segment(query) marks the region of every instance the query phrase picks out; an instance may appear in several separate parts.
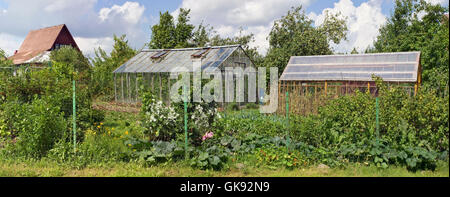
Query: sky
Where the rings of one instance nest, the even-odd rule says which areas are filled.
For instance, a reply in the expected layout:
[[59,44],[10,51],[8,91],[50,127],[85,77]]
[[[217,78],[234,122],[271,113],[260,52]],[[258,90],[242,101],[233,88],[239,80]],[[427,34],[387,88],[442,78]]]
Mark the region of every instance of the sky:
[[[159,22],[159,13],[167,11],[176,17],[180,8],[186,8],[191,9],[191,23],[195,25],[202,23],[211,25],[220,36],[227,37],[238,35],[241,28],[245,34],[251,33],[255,34],[255,41],[251,43],[251,47],[256,47],[261,54],[265,54],[269,46],[267,37],[274,22],[284,16],[291,7],[301,5],[304,9],[307,16],[314,21],[314,25],[318,26],[323,22],[325,10],[335,13],[339,12],[347,18],[348,34],[348,40],[343,42],[338,45],[332,44],[334,51],[343,53],[349,52],[354,48],[362,52],[372,44],[378,34],[379,27],[386,23],[386,18],[392,13],[394,5],[393,0],[76,0],[0,0],[0,48],[4,50],[11,56],[20,46],[29,31],[53,25],[66,24],[84,54],[92,57],[96,48],[100,47],[108,52],[112,50],[113,40],[113,35],[119,35],[126,34],[129,44],[136,49],[142,49],[145,43],[149,42],[151,34],[151,26]],[[433,3],[448,6],[448,0],[426,0]]]

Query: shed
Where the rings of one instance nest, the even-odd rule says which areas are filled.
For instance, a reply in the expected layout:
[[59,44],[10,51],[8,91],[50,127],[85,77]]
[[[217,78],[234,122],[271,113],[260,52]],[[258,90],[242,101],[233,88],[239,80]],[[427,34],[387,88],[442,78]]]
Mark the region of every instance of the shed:
[[129,103],[135,103],[139,102],[139,87],[143,87],[154,94],[159,96],[159,99],[170,105],[169,91],[170,93],[170,87],[175,81],[169,79],[170,72],[178,71],[176,69],[181,67],[189,70],[191,74],[193,71],[193,62],[196,61],[202,71],[213,71],[217,69],[222,71],[226,67],[241,67],[244,69],[247,67],[256,67],[240,45],[228,45],[226,46],[218,46],[195,48],[169,49],[146,49],[141,51],[135,56],[126,62],[114,71],[114,84],[115,98],[116,102]]
[[371,75],[374,75],[382,78],[389,86],[394,85],[398,87],[403,88],[412,95],[415,95],[421,82],[420,52],[397,52],[393,53],[354,54],[346,55],[299,56],[292,56],[287,65],[280,78],[279,91],[280,110],[284,109],[284,104],[286,92],[289,92],[289,98],[291,101],[292,111],[300,113],[305,113],[314,112],[324,99],[353,93],[357,90],[363,92],[370,91],[371,94],[376,95],[378,91]]

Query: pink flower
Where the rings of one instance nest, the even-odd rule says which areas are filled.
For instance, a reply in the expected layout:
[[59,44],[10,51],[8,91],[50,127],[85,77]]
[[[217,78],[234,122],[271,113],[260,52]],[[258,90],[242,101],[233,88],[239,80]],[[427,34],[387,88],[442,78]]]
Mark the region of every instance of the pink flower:
[[213,137],[213,132],[207,132],[207,134],[206,132],[204,136],[202,136],[202,141],[206,141],[205,140]]

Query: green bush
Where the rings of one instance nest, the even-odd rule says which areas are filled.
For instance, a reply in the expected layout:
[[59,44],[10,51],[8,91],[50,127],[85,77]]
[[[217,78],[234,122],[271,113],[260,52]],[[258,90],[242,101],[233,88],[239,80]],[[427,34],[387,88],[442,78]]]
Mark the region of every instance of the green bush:
[[137,52],[128,45],[128,41],[125,39],[125,35],[118,37],[114,35],[114,44],[113,49],[109,55],[105,51],[100,48],[95,50],[95,57],[90,59],[93,65],[93,69],[92,76],[90,83],[90,87],[95,97],[106,101],[110,101],[114,99],[114,76],[113,71],[124,63],[131,58],[136,55]]
[[[448,98],[437,97],[433,92],[419,92],[417,96],[413,97],[409,97],[401,90],[393,88],[389,90],[384,89],[380,90],[379,101],[380,138],[395,146],[421,147],[438,152],[447,151],[449,146],[448,141]],[[376,114],[375,103],[375,98],[365,93],[357,93],[353,96],[345,96],[334,100],[325,106],[319,109],[319,114],[305,117],[293,117],[291,121],[293,122],[293,135],[296,139],[318,147],[332,147],[336,148],[342,145],[353,144],[370,139],[376,138],[376,125],[375,118]]]
[[131,153],[131,151],[124,142],[123,138],[113,136],[106,134],[88,133],[92,131],[88,130],[88,132],[85,136],[84,140],[79,146],[77,153],[77,155],[85,160],[89,161],[89,163],[103,163],[125,161],[129,161]]
[[74,150],[73,143],[69,138],[64,138],[56,142],[55,146],[48,152],[47,157],[49,159],[59,163],[80,169],[92,164],[97,165],[113,162],[128,162],[133,158],[131,146],[124,143],[125,139],[117,135],[110,132],[105,132],[101,129],[95,131],[88,129],[82,142],[77,144],[76,150]]
[[[73,111],[73,102],[72,79],[65,77],[54,67],[30,72],[26,72],[19,76],[7,76],[1,87],[4,90],[0,90],[5,92],[5,101],[25,103],[31,103],[35,98],[46,100],[46,102],[53,106],[58,106],[65,119],[71,119]],[[76,107],[78,112],[77,125],[79,129],[86,130],[92,123],[102,121],[105,113],[92,109],[92,98],[86,85],[81,82],[77,82],[76,97]],[[67,129],[71,129],[70,125]]]
[[246,112],[242,111],[237,113],[227,113],[223,114],[222,118],[218,119],[215,123],[215,128],[216,134],[220,136],[233,134],[244,135],[250,134],[252,133],[261,135],[265,135],[271,137],[284,135],[286,130],[286,122],[284,116],[278,116],[261,114],[258,112]]
[[16,143],[13,147],[13,152],[19,155],[27,156],[35,158],[39,158],[46,155],[49,150],[52,149],[55,143],[65,135],[67,124],[58,107],[55,107],[45,101],[45,100],[36,99],[30,104],[25,104],[10,102],[12,103],[5,103],[2,107],[4,111],[4,121],[6,124],[7,130],[11,132],[16,138]]
[[317,148],[323,148],[336,153],[329,155],[331,159],[340,162],[345,159],[355,162],[366,162],[382,167],[386,167],[391,164],[407,166],[409,170],[428,169],[434,169],[438,154],[447,153],[449,149],[448,138],[448,107],[449,99],[436,96],[436,92],[428,91],[419,91],[417,96],[408,96],[404,91],[397,88],[387,89],[381,81],[376,81],[379,88],[379,118],[380,122],[379,135],[379,143],[374,144],[377,139],[375,98],[369,94],[358,92],[354,95],[344,96],[331,101],[320,109],[318,114],[304,117],[300,116],[291,116],[291,126],[292,136],[296,141],[300,141]]
[[[156,141],[160,140],[167,141],[175,140],[177,136],[184,135],[184,102],[171,103],[171,105],[167,106],[161,101],[157,100],[151,92],[145,92],[140,95],[142,95],[141,124],[145,129],[145,134],[149,135],[151,140]],[[201,143],[201,139],[205,132],[215,131],[216,122],[221,118],[217,110],[217,105],[215,102],[207,103],[203,102],[199,103],[188,102],[187,105],[189,138],[194,145],[198,145]]]
[[182,121],[180,121],[179,115],[173,107],[166,106],[163,102],[158,100],[154,99],[152,93],[144,93],[142,97],[141,122],[141,126],[145,129],[144,133],[149,136],[151,140],[160,140],[169,141],[175,138],[177,132],[181,132],[181,127]]

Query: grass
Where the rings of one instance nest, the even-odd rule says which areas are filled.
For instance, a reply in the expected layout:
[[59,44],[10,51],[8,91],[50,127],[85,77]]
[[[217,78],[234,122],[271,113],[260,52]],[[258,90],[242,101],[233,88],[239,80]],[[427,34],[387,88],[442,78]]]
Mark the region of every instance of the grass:
[[168,163],[157,166],[145,167],[134,162],[123,163],[119,162],[104,164],[93,164],[81,169],[74,168],[69,165],[63,165],[44,159],[37,161],[24,161],[0,160],[0,177],[449,177],[449,164],[441,161],[435,171],[423,171],[411,172],[406,170],[406,168],[392,166],[386,169],[382,169],[372,166],[364,166],[356,164],[352,164],[343,169],[338,168],[334,169],[323,169],[315,167],[291,170],[287,169],[278,169],[274,170],[266,168],[247,167],[239,168],[232,166],[228,170],[214,171],[194,169],[183,162],[173,163]]
[[111,129],[114,128],[114,132],[122,134],[127,131],[132,136],[138,138],[143,138],[144,136],[143,132],[142,127],[139,126],[140,122],[139,121],[139,114],[130,112],[105,111],[105,117],[104,124],[103,126]]

